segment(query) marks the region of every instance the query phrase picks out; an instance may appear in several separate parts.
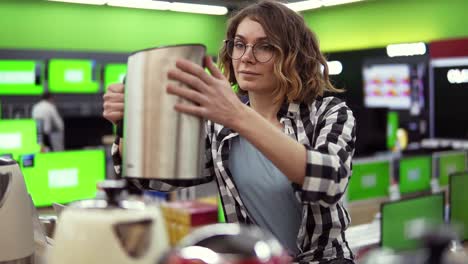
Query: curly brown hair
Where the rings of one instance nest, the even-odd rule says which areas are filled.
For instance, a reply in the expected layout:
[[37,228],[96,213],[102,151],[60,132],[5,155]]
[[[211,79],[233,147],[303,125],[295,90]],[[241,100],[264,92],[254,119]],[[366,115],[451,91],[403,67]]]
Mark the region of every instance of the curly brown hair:
[[[251,5],[241,10],[229,19],[226,35],[226,39],[234,39],[239,24],[246,18],[248,18],[259,23],[263,28],[270,42],[275,48],[275,52],[274,73],[278,83],[278,88],[274,91],[275,101],[280,101],[286,98],[288,102],[305,103],[312,103],[317,96],[322,96],[324,91],[335,92],[342,92],[342,90],[335,88],[329,81],[328,67],[325,58],[319,49],[318,41],[315,35],[307,26],[302,16],[298,14],[282,4],[271,0],[264,0]],[[231,58],[229,57],[226,45],[220,49],[218,61],[223,72],[232,85],[238,85],[237,81],[235,77]],[[247,94],[240,86],[237,92],[239,94]]]

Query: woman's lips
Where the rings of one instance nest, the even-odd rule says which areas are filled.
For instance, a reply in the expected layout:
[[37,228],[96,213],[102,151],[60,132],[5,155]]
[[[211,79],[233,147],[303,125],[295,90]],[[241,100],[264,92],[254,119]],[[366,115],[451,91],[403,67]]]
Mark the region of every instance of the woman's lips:
[[261,74],[259,74],[254,72],[248,71],[239,71],[240,74],[248,75],[253,76],[257,76]]

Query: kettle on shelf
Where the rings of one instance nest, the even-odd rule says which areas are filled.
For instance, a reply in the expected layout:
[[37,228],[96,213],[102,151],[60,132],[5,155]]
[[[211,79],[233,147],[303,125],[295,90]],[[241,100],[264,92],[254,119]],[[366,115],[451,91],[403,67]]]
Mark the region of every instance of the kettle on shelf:
[[0,263],[33,263],[34,255],[34,242],[33,223],[32,219],[33,215],[31,199],[27,192],[24,179],[18,164],[15,160],[4,158],[0,158]]
[[55,241],[54,246],[48,254],[48,264],[84,264],[102,263],[125,264],[154,264],[169,247],[167,231],[163,217],[158,207],[154,205],[149,205],[140,200],[127,196],[122,195],[126,181],[122,180],[106,180],[98,185],[106,192],[106,199],[86,200],[75,202],[63,210],[58,220],[55,232]]

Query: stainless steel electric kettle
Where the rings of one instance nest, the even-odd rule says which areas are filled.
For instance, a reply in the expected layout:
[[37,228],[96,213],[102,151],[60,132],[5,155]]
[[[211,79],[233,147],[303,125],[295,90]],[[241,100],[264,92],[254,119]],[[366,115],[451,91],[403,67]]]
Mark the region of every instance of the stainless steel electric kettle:
[[34,239],[32,215],[33,215],[31,199],[27,193],[24,178],[16,161],[10,159],[0,158],[0,263],[6,263],[10,264],[21,263],[32,263],[34,251]]
[[[176,96],[170,95],[166,92],[166,85],[174,81],[168,79],[167,74],[168,70],[175,68],[176,60],[183,58],[201,65],[205,54],[206,47],[199,44],[170,46],[148,49],[136,52],[128,57],[128,69],[125,84],[125,94],[123,159],[123,176],[128,178],[145,179],[183,180],[198,180],[202,174],[202,161],[204,150],[204,121],[200,118],[174,111],[174,105],[183,99]],[[191,102],[183,101],[190,104]]]
[[270,233],[255,226],[247,226],[236,224],[215,224],[202,227],[195,230],[181,241],[177,247],[163,257],[158,264],[292,264],[292,259],[281,245]]

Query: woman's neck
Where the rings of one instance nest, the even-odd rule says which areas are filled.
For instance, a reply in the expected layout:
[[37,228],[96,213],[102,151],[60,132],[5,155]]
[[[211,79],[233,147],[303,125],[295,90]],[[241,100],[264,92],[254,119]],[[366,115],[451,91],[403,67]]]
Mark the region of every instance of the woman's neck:
[[274,124],[276,124],[280,121],[277,118],[277,113],[279,110],[281,106],[281,101],[277,102],[274,102],[274,97],[272,96],[265,96],[263,93],[262,95],[250,92],[249,95],[249,99],[251,108],[253,109],[263,117]]

